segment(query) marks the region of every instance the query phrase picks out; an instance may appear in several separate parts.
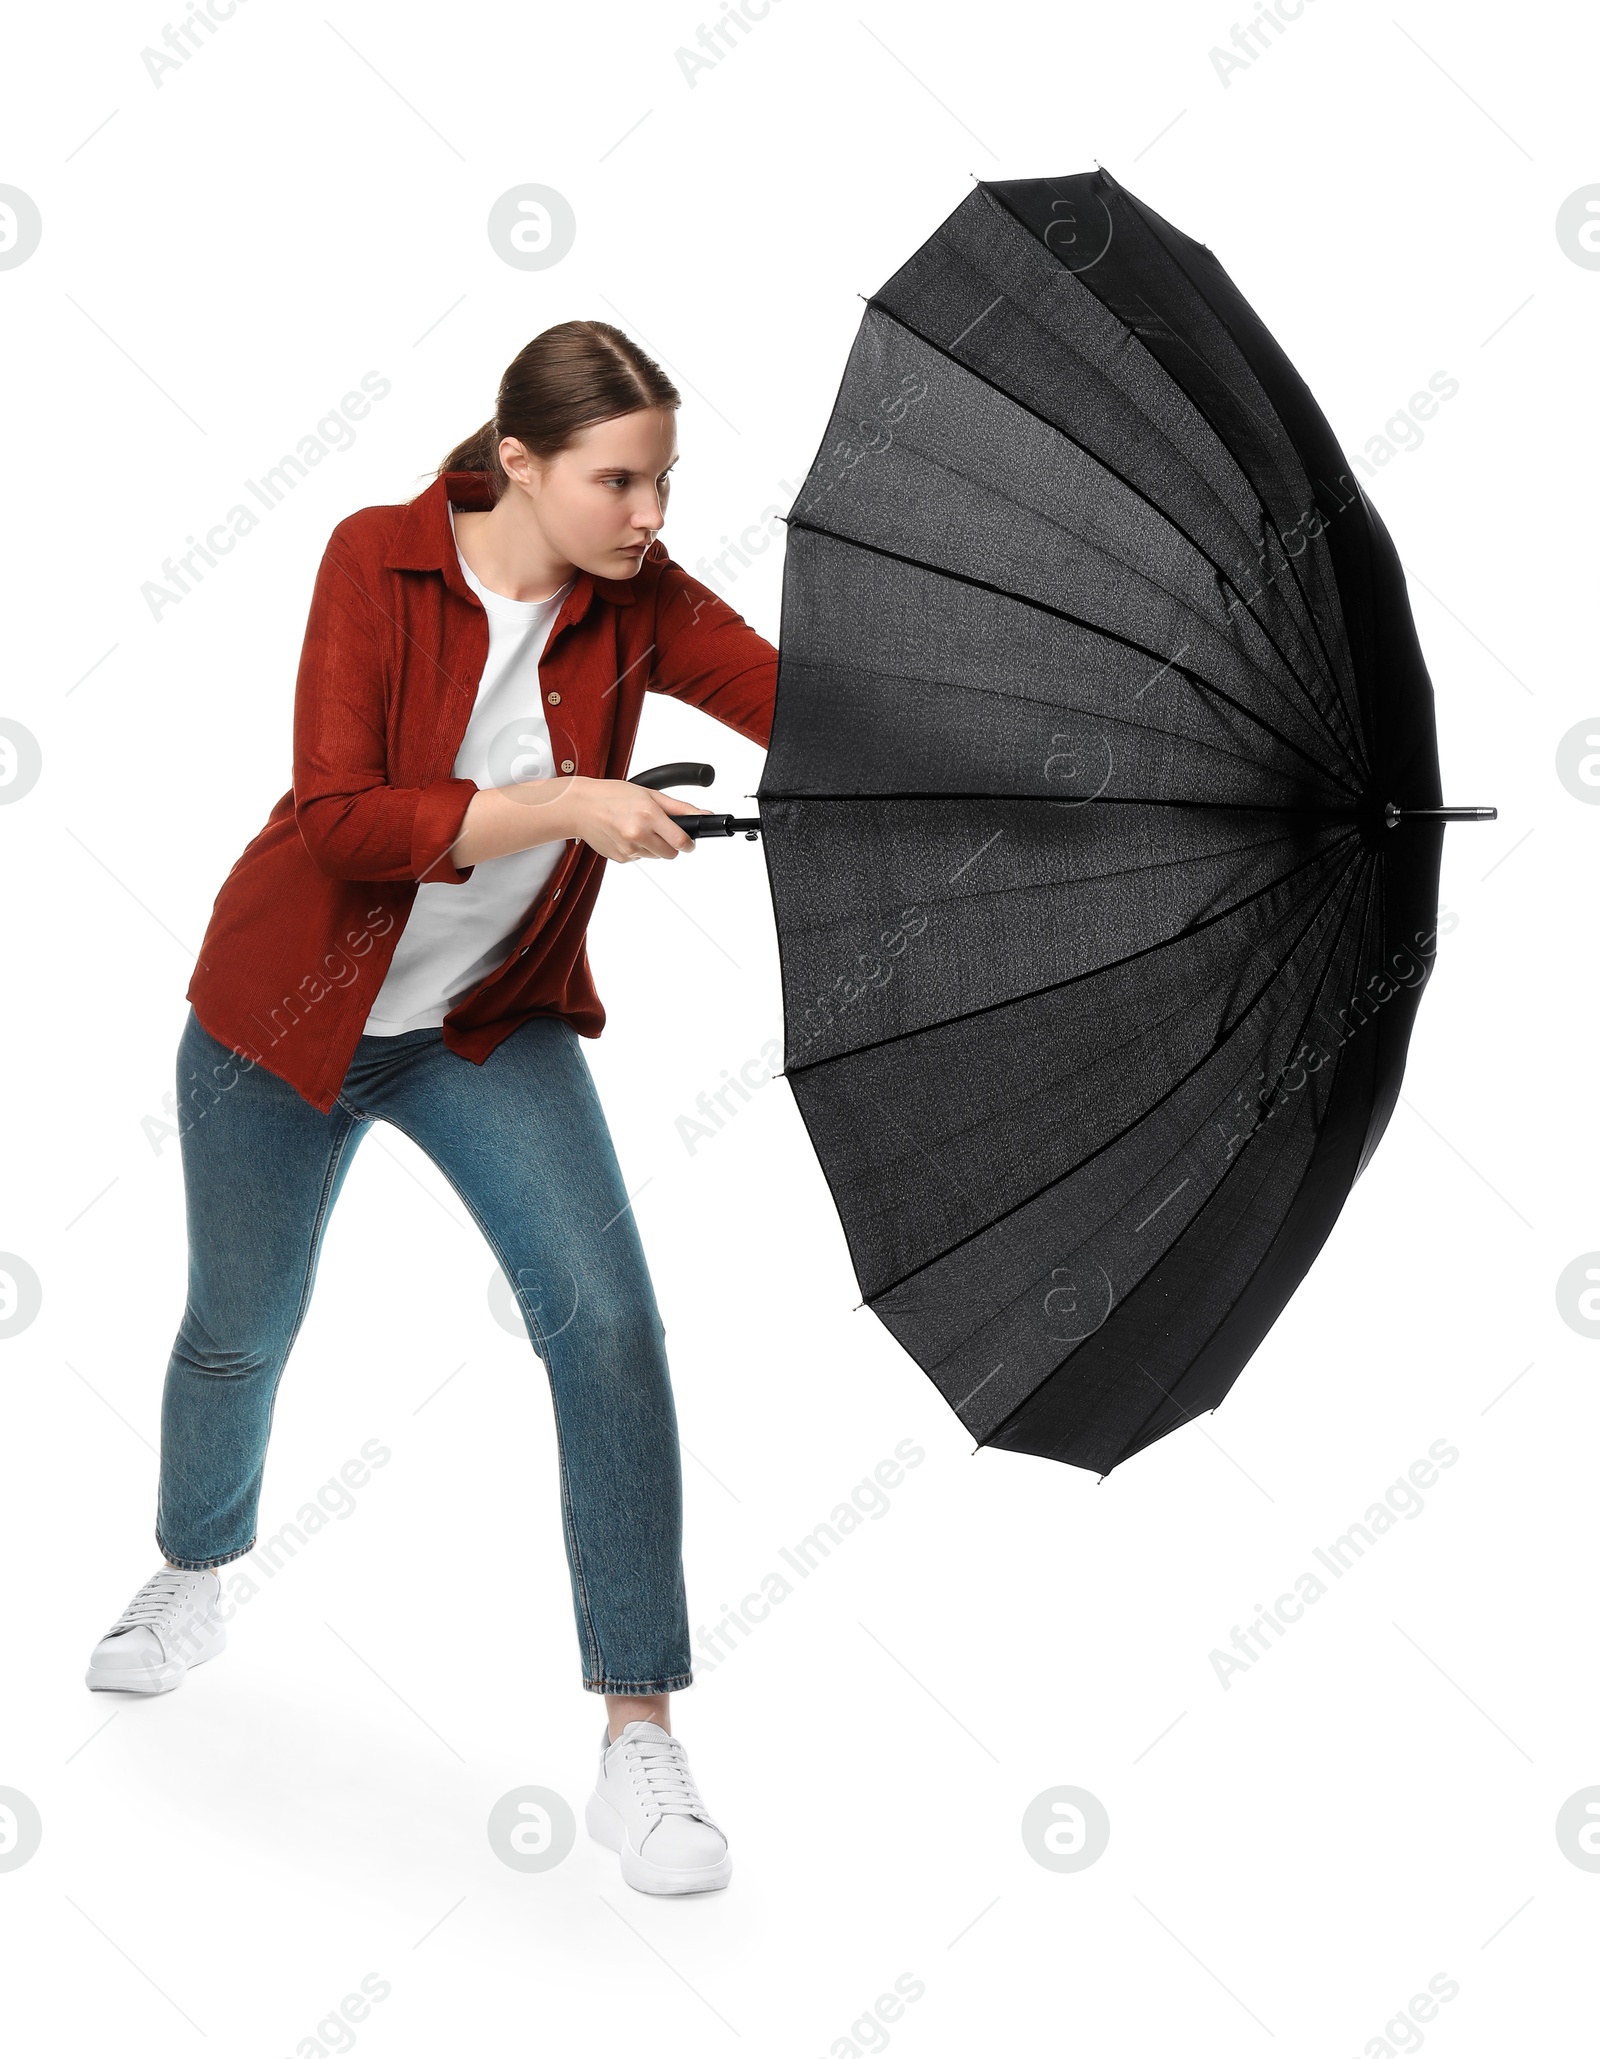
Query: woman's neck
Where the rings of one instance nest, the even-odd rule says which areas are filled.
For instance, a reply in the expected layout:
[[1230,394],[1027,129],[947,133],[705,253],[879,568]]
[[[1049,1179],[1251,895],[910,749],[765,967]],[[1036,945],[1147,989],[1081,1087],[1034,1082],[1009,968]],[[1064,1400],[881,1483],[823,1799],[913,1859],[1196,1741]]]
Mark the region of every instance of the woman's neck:
[[551,548],[523,494],[510,486],[492,510],[451,510],[455,536],[461,555],[473,573],[491,592],[516,601],[540,601],[550,598],[566,584],[577,568]]

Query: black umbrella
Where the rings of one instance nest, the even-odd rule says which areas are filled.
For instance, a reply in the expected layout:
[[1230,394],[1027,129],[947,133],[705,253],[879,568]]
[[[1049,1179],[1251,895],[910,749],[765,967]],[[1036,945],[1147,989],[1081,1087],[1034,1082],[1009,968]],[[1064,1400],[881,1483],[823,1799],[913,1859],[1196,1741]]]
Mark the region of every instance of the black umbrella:
[[1212,255],[1100,172],[979,185],[867,304],[822,446],[789,516],[775,720],[754,819],[706,818],[706,829],[761,829],[780,942],[787,1076],[837,1206],[863,1298],[930,1377],[978,1442],[1104,1471],[1221,1401],[1316,1255],[1393,1110],[1418,997],[1433,960],[1442,821],[1495,813],[1441,808],[1432,698],[1394,547],[1305,385]]

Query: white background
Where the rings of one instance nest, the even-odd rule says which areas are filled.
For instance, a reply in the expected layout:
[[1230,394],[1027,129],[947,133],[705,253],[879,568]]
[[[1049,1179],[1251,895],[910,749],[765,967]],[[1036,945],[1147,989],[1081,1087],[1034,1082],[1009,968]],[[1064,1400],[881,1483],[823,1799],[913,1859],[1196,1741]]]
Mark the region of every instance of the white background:
[[[4,714],[40,741],[39,784],[0,815],[7,912],[6,1163],[0,1242],[40,1276],[41,1313],[0,1347],[5,1687],[0,1779],[40,1811],[39,1851],[0,1878],[6,2017],[20,2050],[259,2053],[567,2050],[579,2036],[654,2054],[1033,2051],[1499,2054],[1580,2029],[1600,1879],[1561,1850],[1556,1811],[1600,1778],[1592,1608],[1600,1357],[1557,1310],[1557,1276],[1596,1245],[1592,810],[1559,784],[1557,744],[1600,708],[1592,638],[1595,272],[1558,245],[1559,204],[1597,180],[1594,24],[1569,4],[1509,26],[1489,9],[1312,1],[1254,63],[1221,81],[1227,5],[958,11],[777,1],[721,61],[685,79],[694,8],[239,4],[231,20],[157,87],[140,57],[164,18],[106,4],[24,11],[10,27],[0,174],[42,211],[38,252],[0,277],[5,339]],[[926,1459],[673,1713],[736,1861],[726,1894],[643,1897],[585,1835],[553,1870],[515,1872],[489,1846],[488,1811],[513,1787],[551,1787],[582,1816],[603,1710],[580,1686],[544,1372],[490,1310],[491,1256],[440,1174],[391,1129],[367,1138],[327,1234],[316,1297],[283,1383],[261,1520],[271,1534],[374,1437],[393,1457],[234,1617],[228,1652],[173,1694],[115,1709],[81,1683],[89,1647],[159,1560],[152,1536],[160,1387],[186,1284],[180,1152],[158,1136],[194,953],[222,877],[289,783],[292,687],[314,570],[332,525],[359,506],[407,499],[490,409],[501,368],[541,328],[576,315],[614,320],[659,357],[685,394],[667,547],[693,571],[752,524],[765,552],[712,583],[776,641],[785,512],[814,457],[862,304],[980,179],[1075,173],[1097,162],[1217,255],[1291,355],[1353,457],[1441,370],[1460,390],[1367,487],[1399,544],[1435,686],[1446,800],[1498,805],[1498,823],[1446,832],[1442,942],[1392,1126],[1309,1276],[1221,1409],[1108,1478],[971,1445],[930,1384],[867,1310],[788,1087],[770,1081],[692,1153],[677,1120],[782,1032],[775,938],[759,847],[740,841],[611,871],[589,935],[608,1028],[588,1045],[662,1301],[684,1441],[691,1620],[709,1625],[907,1437]],[[140,589],[371,370],[393,383],[361,427],[180,604],[153,619]],[[1441,1437],[1460,1458],[1270,1652],[1224,1688],[1209,1657]],[[633,762],[710,757],[710,805],[746,809],[762,754],[708,717],[652,697]],[[546,272],[512,270],[484,232],[492,202],[524,181],[555,186],[577,212],[575,247]],[[1022,1839],[1027,1804],[1067,1784],[1104,1804],[1110,1846],[1083,1871],[1046,1869]],[[366,1975],[389,1992],[355,2025],[338,2011]]]

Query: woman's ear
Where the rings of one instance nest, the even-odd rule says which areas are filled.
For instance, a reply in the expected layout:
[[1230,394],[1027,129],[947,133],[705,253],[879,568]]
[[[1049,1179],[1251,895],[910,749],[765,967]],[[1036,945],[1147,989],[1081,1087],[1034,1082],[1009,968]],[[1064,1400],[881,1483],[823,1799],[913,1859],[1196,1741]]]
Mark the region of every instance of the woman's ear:
[[518,439],[511,437],[501,438],[498,448],[501,465],[509,478],[527,491],[536,491],[539,483],[539,463]]

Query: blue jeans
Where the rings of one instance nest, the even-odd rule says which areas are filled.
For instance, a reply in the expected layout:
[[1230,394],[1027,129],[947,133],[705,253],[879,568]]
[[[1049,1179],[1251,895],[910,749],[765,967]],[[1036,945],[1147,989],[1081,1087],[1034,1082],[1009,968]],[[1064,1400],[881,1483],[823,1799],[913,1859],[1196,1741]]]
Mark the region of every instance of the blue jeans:
[[681,1461],[661,1316],[605,1117],[577,1032],[558,1016],[532,1016],[478,1065],[446,1049],[439,1028],[361,1039],[333,1108],[324,1115],[264,1065],[241,1060],[202,1027],[192,1008],[179,1044],[177,1072],[189,1255],[187,1303],[165,1379],[156,1539],[166,1557],[187,1568],[218,1567],[252,1550],[277,1386],[312,1293],[323,1232],[358,1145],[374,1120],[389,1121],[427,1153],[460,1196],[513,1288],[534,1348],[545,1363],[555,1414],[565,1544],[586,1690],[641,1695],[683,1689],[693,1680],[683,1569]]

